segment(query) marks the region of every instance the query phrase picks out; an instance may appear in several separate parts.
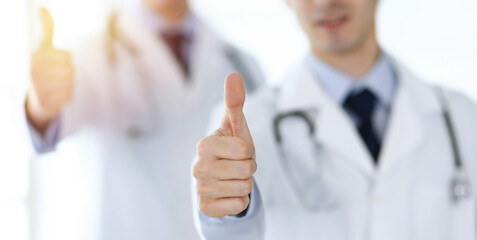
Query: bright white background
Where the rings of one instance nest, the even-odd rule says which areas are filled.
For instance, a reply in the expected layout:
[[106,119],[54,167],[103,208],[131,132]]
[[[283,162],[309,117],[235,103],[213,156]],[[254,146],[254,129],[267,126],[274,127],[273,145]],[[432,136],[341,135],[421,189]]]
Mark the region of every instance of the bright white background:
[[[33,14],[36,3],[32,0],[16,0],[3,3],[0,9],[0,124],[0,239],[73,239],[67,236],[78,231],[70,220],[68,226],[60,220],[73,214],[70,206],[75,206],[75,200],[73,187],[79,184],[63,175],[65,166],[71,168],[73,164],[50,164],[46,167],[36,163],[32,165],[25,129],[21,128],[21,117],[22,97],[28,78],[29,34],[33,33],[28,27],[34,19]],[[381,44],[385,50],[407,65],[420,76],[429,81],[458,90],[477,101],[477,13],[477,0],[381,0],[378,15],[378,34]],[[283,0],[192,0],[193,8],[224,37],[251,53],[260,61],[269,82],[277,84],[281,79],[300,58],[307,53],[307,43],[305,37],[301,32],[292,12],[288,8]],[[85,35],[90,35],[100,31],[109,0],[46,0],[42,3],[51,8],[56,24],[55,44],[60,47],[70,47]],[[44,207],[42,211],[37,210],[39,206]]]

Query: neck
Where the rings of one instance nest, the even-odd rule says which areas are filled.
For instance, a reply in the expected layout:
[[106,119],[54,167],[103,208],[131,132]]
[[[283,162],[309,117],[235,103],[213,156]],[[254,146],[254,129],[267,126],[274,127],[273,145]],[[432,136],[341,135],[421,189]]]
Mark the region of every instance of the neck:
[[173,5],[175,6],[170,6],[164,7],[164,8],[151,6],[154,11],[167,21],[173,22],[177,22],[184,18],[188,11],[188,5],[186,1],[182,2],[184,3]]
[[351,76],[357,78],[364,76],[371,68],[374,64],[377,59],[378,59],[380,50],[375,36],[373,35],[369,39],[365,41],[359,46],[355,48],[345,52],[335,53],[327,53],[313,50],[314,55],[329,64]]

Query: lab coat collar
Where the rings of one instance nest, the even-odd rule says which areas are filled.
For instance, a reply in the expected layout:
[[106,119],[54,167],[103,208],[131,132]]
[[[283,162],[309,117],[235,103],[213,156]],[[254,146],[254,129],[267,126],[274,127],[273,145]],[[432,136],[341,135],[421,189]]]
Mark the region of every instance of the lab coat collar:
[[433,117],[440,117],[441,111],[441,107],[434,88],[420,81],[419,79],[400,63],[393,59],[393,64],[397,70],[397,74],[400,81],[393,106],[386,134],[383,141],[379,163],[379,175],[383,175],[390,172],[393,169],[403,164],[413,161],[415,155],[419,149],[419,147],[424,141],[427,134],[426,119]]
[[391,57],[391,62],[395,68],[399,84],[393,104],[389,125],[383,143],[379,162],[380,166],[376,167],[372,158],[365,145],[362,141],[357,130],[344,110],[329,97],[314,78],[306,64],[302,63],[290,75],[280,88],[277,100],[277,110],[281,113],[299,109],[307,111],[312,110],[318,112],[314,120],[316,127],[316,139],[327,148],[350,162],[365,175],[371,178],[375,178],[404,162],[413,160],[412,155],[425,138],[425,119],[440,112],[440,106],[432,88],[421,82],[403,66]]

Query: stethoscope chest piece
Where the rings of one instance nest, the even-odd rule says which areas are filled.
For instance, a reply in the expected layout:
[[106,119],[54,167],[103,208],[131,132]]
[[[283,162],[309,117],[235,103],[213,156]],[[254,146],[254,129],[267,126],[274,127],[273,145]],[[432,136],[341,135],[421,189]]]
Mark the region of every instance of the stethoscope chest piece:
[[470,197],[472,193],[471,186],[471,185],[468,178],[466,177],[460,171],[456,173],[456,175],[452,178],[450,189],[453,203],[458,203]]

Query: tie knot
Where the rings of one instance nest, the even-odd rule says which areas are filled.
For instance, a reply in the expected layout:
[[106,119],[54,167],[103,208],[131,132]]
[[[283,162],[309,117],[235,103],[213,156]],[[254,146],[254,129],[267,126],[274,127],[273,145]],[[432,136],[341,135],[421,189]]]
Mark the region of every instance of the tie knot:
[[345,109],[352,112],[356,114],[360,117],[362,121],[366,122],[370,122],[372,117],[372,113],[373,113],[377,98],[369,89],[364,89],[358,92],[354,92],[350,93],[345,101],[344,106]]
[[176,54],[180,52],[181,52],[181,48],[185,41],[186,40],[184,34],[183,34],[180,32],[163,32],[161,35],[161,36],[171,50]]
[[185,40],[185,38],[184,34],[179,31],[164,31],[166,32],[162,32],[161,35],[164,40],[169,42],[181,42]]

